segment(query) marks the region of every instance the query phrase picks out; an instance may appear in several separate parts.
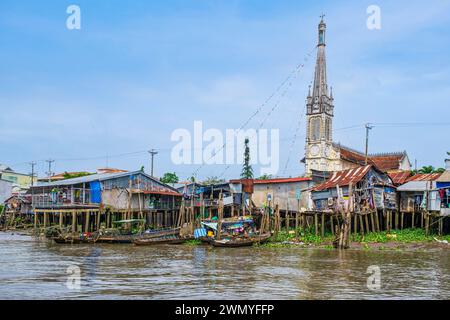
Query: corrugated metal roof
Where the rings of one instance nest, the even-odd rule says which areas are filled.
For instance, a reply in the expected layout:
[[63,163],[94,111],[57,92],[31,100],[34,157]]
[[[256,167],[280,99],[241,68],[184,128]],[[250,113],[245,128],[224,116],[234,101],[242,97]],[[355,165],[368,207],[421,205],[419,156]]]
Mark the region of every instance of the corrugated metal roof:
[[175,191],[176,189],[168,185],[163,183],[160,181],[141,171],[135,171],[133,172],[107,173],[99,174],[95,174],[87,176],[58,181],[48,183],[43,182],[36,185],[33,187],[50,187],[63,186],[87,183],[95,181],[101,181],[118,178],[125,176],[133,175],[138,174],[142,174],[148,178],[153,180],[158,183],[166,186],[171,189]]
[[434,181],[441,177],[442,173],[432,173],[428,174],[417,174],[407,179],[407,182],[412,181]]
[[[382,171],[386,171],[399,169],[401,161],[407,156],[405,151],[401,152],[384,153],[374,154],[368,154],[368,163],[372,164]],[[362,165],[366,164],[365,163],[365,154],[356,150],[350,148],[339,144],[333,144],[333,146],[339,150],[341,158],[350,162]]]
[[450,182],[450,171],[448,170],[443,173],[442,174],[438,179],[435,180],[438,182]]
[[313,179],[309,177],[298,177],[296,178],[279,178],[260,180],[254,180],[254,184],[267,184],[286,183],[292,183],[299,182],[310,181]]
[[11,171],[13,170],[9,167],[5,165],[1,164],[0,165],[0,171]]
[[404,183],[411,177],[411,171],[399,171],[397,172],[389,172],[388,174],[391,179],[392,179],[394,184],[399,185],[403,184]]
[[348,186],[350,183],[355,184],[362,180],[372,167],[372,165],[368,165],[363,167],[354,168],[342,171],[334,172],[330,178],[325,182],[317,186],[312,190],[316,191],[320,191],[338,186]]
[[432,181],[423,181],[419,180],[417,181],[410,181],[405,183],[397,188],[397,191],[421,191],[432,190],[436,188],[436,182]]

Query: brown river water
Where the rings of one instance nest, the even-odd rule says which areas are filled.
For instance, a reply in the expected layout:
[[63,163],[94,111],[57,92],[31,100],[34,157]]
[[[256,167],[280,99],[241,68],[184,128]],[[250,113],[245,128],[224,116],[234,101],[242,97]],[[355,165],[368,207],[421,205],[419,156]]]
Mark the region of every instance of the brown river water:
[[[419,251],[353,250],[342,251],[314,248],[213,248],[208,246],[168,245],[141,247],[130,245],[59,245],[47,240],[37,240],[28,236],[0,232],[0,299],[450,299],[450,250],[440,248]],[[380,268],[380,289],[370,291],[367,286],[367,268],[374,265]],[[67,287],[67,269],[72,266],[78,266],[81,273],[80,288]]]

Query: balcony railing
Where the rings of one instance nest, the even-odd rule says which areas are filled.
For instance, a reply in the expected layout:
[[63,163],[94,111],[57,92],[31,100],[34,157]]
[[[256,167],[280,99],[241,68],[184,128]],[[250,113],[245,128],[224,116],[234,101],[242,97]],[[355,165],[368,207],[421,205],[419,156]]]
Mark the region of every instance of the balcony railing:
[[35,208],[46,207],[59,207],[72,206],[87,205],[91,205],[91,195],[89,189],[74,189],[67,192],[59,192],[57,191],[48,193],[32,194],[32,203]]

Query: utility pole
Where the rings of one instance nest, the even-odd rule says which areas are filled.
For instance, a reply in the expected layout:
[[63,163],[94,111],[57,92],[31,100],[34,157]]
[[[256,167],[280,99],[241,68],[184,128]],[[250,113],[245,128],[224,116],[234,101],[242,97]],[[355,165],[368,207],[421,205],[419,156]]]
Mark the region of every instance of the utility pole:
[[374,127],[369,123],[368,122],[365,126],[366,130],[366,141],[365,158],[365,165],[369,164],[368,163],[368,153],[369,137],[369,130],[370,130]]
[[154,156],[158,154],[158,152],[154,149],[149,150],[151,151],[147,151],[150,153],[151,157],[151,175],[153,178],[154,170],[153,172],[154,166]]
[[31,186],[35,185],[34,184],[35,170],[34,170],[36,163],[37,162],[32,161],[31,163],[30,161],[31,169]]
[[48,163],[48,172],[45,173],[48,175],[48,182],[51,182],[51,177],[53,173],[52,174],[51,167],[52,163],[56,161],[54,160],[50,159],[45,161]]

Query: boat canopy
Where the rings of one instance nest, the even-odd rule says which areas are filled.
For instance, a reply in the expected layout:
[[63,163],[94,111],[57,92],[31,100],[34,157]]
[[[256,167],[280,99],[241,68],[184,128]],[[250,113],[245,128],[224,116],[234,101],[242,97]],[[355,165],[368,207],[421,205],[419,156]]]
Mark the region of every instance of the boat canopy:
[[115,221],[112,223],[116,224],[120,224],[131,223],[136,224],[140,223],[144,223],[147,221],[144,219],[128,219],[130,220],[125,220]]

